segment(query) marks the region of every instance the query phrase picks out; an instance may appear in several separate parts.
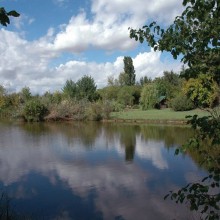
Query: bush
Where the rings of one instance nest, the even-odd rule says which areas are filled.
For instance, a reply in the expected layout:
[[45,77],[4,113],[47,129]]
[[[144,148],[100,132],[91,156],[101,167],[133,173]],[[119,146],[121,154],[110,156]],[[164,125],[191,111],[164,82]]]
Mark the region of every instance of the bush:
[[194,109],[195,107],[192,101],[188,98],[187,97],[186,95],[182,94],[180,94],[171,101],[171,106],[174,111],[186,111]]
[[155,108],[155,104],[156,105],[158,101],[159,95],[156,85],[157,84],[152,83],[150,84],[146,84],[143,88],[143,89],[141,93],[140,101],[140,105],[143,111],[144,110]]
[[27,102],[26,103],[23,110],[23,116],[26,121],[32,122],[36,122],[43,121],[45,116],[47,115],[48,111],[48,109],[38,100],[31,100]]
[[87,116],[86,118],[91,121],[100,121],[102,118],[102,107],[101,103],[90,103],[86,111],[86,116]]

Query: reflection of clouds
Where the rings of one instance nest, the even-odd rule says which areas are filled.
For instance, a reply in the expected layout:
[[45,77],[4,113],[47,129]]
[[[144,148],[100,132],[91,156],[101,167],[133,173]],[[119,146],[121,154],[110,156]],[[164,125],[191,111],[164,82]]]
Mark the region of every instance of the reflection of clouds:
[[[144,170],[135,163],[128,163],[111,158],[95,163],[87,161],[84,157],[88,154],[93,153],[97,153],[97,157],[100,151],[115,151],[121,154],[122,149],[117,138],[113,138],[106,143],[106,138],[103,132],[94,141],[95,150],[91,151],[82,146],[79,141],[68,143],[64,136],[58,133],[49,135],[35,136],[35,143],[32,136],[20,130],[11,131],[12,139],[3,135],[0,142],[0,180],[6,185],[21,181],[25,176],[34,171],[49,178],[51,183],[55,185],[57,181],[57,177],[71,189],[73,193],[85,199],[87,198],[89,189],[94,189],[96,193],[95,204],[97,209],[103,213],[104,219],[114,219],[115,216],[123,216],[125,220],[143,219],[160,219],[172,219],[181,216],[179,219],[187,219],[187,212],[182,212],[181,208],[177,209],[180,214],[174,212],[173,204],[163,200],[163,194],[155,195],[147,186],[153,177],[149,170]],[[136,155],[145,159],[152,160],[153,165],[160,169],[168,168],[167,162],[163,158],[161,153],[162,147],[162,143],[147,142],[147,144],[137,137]],[[28,191],[23,187],[21,182],[16,192],[15,198],[27,198],[31,195],[35,195],[34,188]],[[164,192],[168,192],[170,187],[164,184]],[[62,214],[68,218],[68,211]]]
[[139,135],[136,139],[136,155],[140,157],[145,159],[152,160],[153,165],[155,166],[159,169],[168,169],[168,164],[164,157],[162,156],[162,152],[161,152],[164,146],[163,142],[149,141],[143,143],[143,142],[140,136]]

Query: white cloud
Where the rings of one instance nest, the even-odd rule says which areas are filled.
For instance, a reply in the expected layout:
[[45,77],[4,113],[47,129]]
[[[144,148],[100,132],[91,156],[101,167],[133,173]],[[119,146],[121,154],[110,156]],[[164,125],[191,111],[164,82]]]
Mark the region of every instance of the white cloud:
[[[67,79],[72,79],[76,81],[84,75],[91,75],[99,87],[107,85],[107,77],[113,75],[116,79],[123,68],[123,57],[116,57],[113,62],[96,63],[95,59],[86,61],[78,61],[70,58],[67,62],[60,61],[54,68],[53,59],[58,58],[63,52],[77,54],[82,53],[86,58],[86,51],[90,49],[97,50],[104,52],[123,51],[129,55],[129,51],[135,48],[137,43],[129,38],[128,31],[128,26],[137,27],[142,26],[146,20],[152,18],[167,23],[181,10],[181,2],[172,0],[159,0],[155,1],[137,0],[120,1],[116,0],[109,1],[105,0],[92,0],[91,11],[93,16],[90,19],[84,10],[70,19],[68,23],[60,25],[60,30],[57,34],[54,28],[48,28],[47,34],[39,39],[31,42],[25,39],[24,35],[2,29],[0,31],[1,37],[0,48],[3,55],[0,61],[0,80],[1,84],[11,91],[18,91],[25,86],[29,86],[32,92],[42,93],[48,90],[52,91],[61,89]],[[161,53],[151,51],[133,55],[134,66],[136,70],[136,79],[146,75],[152,78],[156,76],[161,76],[164,70],[176,70],[180,69],[180,65],[161,60]],[[31,24],[33,20],[26,17],[22,17],[17,20],[17,27],[21,28],[25,18]],[[58,1],[56,3],[63,3],[64,1]]]
[[92,3],[91,10],[94,16],[89,20],[85,12],[80,12],[78,15],[71,18],[68,24],[64,26],[61,32],[57,34],[54,43],[55,50],[68,50],[76,53],[87,50],[89,47],[93,47],[97,49],[110,50],[108,51],[119,50],[130,50],[134,48],[137,43],[133,40],[129,39],[129,32],[128,27],[142,27],[146,21],[150,22],[154,20],[166,24],[172,21],[174,17],[180,13],[182,7],[180,1],[170,0],[159,0],[155,1],[137,0],[122,1],[116,0],[108,1],[110,0],[94,0]]
[[[114,76],[115,79],[123,70],[123,57],[117,57],[114,62],[96,63],[98,62],[80,61],[72,60],[65,63],[61,64],[55,68],[49,67],[49,62],[55,57],[59,55],[57,52],[52,50],[52,46],[48,43],[54,31],[50,29],[45,37],[33,42],[29,42],[21,38],[18,34],[4,30],[1,30],[2,39],[0,43],[0,49],[4,55],[0,61],[0,80],[2,85],[6,87],[10,91],[20,91],[25,86],[29,86],[32,92],[43,93],[48,90],[51,91],[60,90],[63,86],[66,80],[69,79],[76,81],[84,75],[89,75],[93,77],[98,87],[102,87],[106,85],[109,76]],[[159,52],[149,51],[151,52],[140,53],[135,57],[133,57],[137,80],[142,76],[148,75],[146,76],[153,78],[156,76],[161,75],[164,70],[168,70],[175,69],[175,65],[164,63],[160,60],[161,53]],[[180,68],[180,65],[176,65],[176,69]]]

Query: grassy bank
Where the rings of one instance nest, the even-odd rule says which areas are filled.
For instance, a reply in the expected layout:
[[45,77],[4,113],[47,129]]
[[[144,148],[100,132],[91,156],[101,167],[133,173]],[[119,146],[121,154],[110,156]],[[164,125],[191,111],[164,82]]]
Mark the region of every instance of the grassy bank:
[[136,109],[137,110],[128,110],[119,112],[115,112],[111,113],[111,119],[116,120],[149,120],[168,121],[184,121],[188,120],[184,117],[187,115],[199,115],[200,117],[210,115],[207,111],[204,111],[199,109],[188,111],[179,112],[173,111],[174,110],[167,108],[169,109],[155,110],[157,109],[148,110],[144,111]]

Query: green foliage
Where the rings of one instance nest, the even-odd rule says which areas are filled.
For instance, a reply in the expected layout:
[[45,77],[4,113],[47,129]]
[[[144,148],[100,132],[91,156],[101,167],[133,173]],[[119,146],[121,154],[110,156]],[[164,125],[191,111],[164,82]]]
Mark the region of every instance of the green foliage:
[[45,116],[47,115],[48,111],[48,109],[37,99],[32,99],[25,103],[25,105],[23,111],[23,117],[24,117],[26,121],[31,122],[36,122],[43,121]]
[[171,106],[174,111],[186,111],[194,109],[195,107],[193,103],[187,96],[183,94],[179,94],[179,95],[175,97],[175,98],[171,100]]
[[128,104],[128,106],[132,106],[133,104],[134,98],[132,88],[129,87],[131,86],[123,86],[125,87],[121,87],[118,94],[117,101],[123,105],[125,108]]
[[152,83],[150,84],[146,84],[143,88],[142,93],[141,91],[140,103],[142,110],[145,110],[155,108],[156,103],[158,102],[159,94],[157,89],[156,84]]
[[98,102],[96,103],[91,103],[86,110],[86,116],[87,120],[94,121],[100,121],[102,118],[102,104]]
[[5,7],[0,7],[0,21],[1,25],[6,26],[9,24],[10,24],[10,18],[8,17],[12,16],[15,17],[19,17],[20,15],[20,14],[13,10],[8,12],[3,8]]
[[124,72],[121,72],[119,75],[118,82],[120,86],[126,86],[128,83],[129,79],[129,75]]
[[68,98],[74,98],[77,94],[77,87],[75,82],[74,82],[70,79],[71,80],[67,80],[63,88],[62,89],[62,90],[64,94],[64,96],[66,96]]
[[218,93],[219,89],[217,83],[214,81],[212,76],[210,75],[205,74],[201,74],[195,79],[191,78],[184,84],[183,91],[194,103],[196,106],[203,107],[212,107],[218,96]]
[[165,30],[163,29],[154,22],[149,25],[143,26],[140,30],[130,29],[130,37],[140,41],[142,43],[145,39],[150,46],[157,50],[170,52],[175,60],[180,54],[182,57],[182,61],[189,66],[188,76],[194,77],[199,73],[209,73],[214,75],[216,81],[220,82],[220,53],[219,49],[220,43],[220,27],[219,23],[220,11],[220,7],[219,0],[184,0],[182,5],[187,6],[180,16],[177,16],[172,24]]
[[32,95],[29,87],[26,87],[22,88],[22,89],[20,93],[21,102],[24,103],[28,101],[32,98]]
[[143,76],[145,77],[141,77],[139,81],[139,84],[142,86],[144,86],[144,84],[148,84],[152,82],[152,79],[147,77],[148,76]]
[[83,99],[89,99],[87,100],[91,101],[95,100],[97,96],[96,91],[96,86],[94,80],[91,76],[87,76],[85,75],[79,80],[78,80],[76,84],[77,88],[77,98],[78,100]]
[[125,56],[123,60],[124,62],[124,71],[125,75],[124,80],[124,84],[128,86],[135,85],[135,79],[136,75],[135,74],[135,70],[133,65],[133,61],[131,57],[127,56]]
[[113,108],[118,110],[120,109],[127,106],[127,105],[132,106],[135,104],[139,104],[140,95],[141,91],[141,87],[139,86],[108,86],[106,87],[98,90],[98,93],[103,101],[105,101],[117,103],[115,106],[121,106],[118,108],[119,107]]
[[102,100],[106,100],[111,101],[117,100],[117,98],[120,88],[119,86],[114,86],[115,85],[111,86],[108,86],[98,90],[99,91],[97,91],[100,96]]

